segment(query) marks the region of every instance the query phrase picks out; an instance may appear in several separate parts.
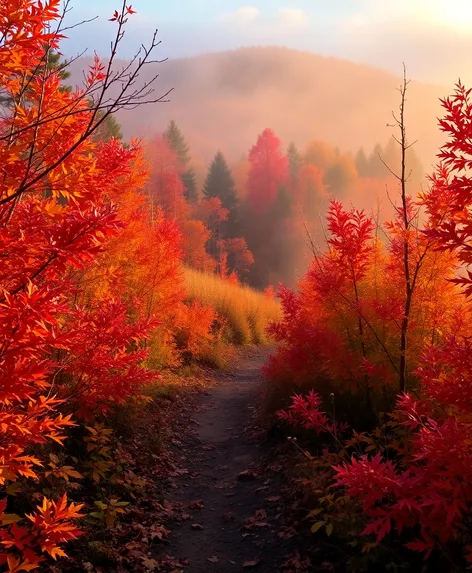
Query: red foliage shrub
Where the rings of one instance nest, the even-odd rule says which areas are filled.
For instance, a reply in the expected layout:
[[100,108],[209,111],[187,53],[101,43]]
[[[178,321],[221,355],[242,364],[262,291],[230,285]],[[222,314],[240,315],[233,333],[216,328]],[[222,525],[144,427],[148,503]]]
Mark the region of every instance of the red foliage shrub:
[[[472,390],[471,342],[469,334],[470,310],[456,295],[451,283],[463,286],[465,294],[471,294],[472,276],[466,267],[472,262],[470,256],[472,185],[469,170],[472,166],[472,140],[470,91],[459,85],[454,96],[441,101],[447,115],[439,124],[450,138],[439,154],[441,163],[431,181],[431,189],[421,197],[430,217],[422,234],[400,225],[404,213],[397,209],[397,219],[387,227],[391,240],[388,256],[380,254],[363,239],[371,230],[368,223],[356,224],[356,216],[344,216],[341,207],[335,205],[330,212],[331,250],[318,261],[306,280],[311,289],[305,293],[303,283],[299,294],[283,292],[284,320],[271,328],[284,345],[269,367],[276,371],[284,363],[307,376],[310,369],[324,370],[340,379],[351,365],[359,374],[358,383],[368,383],[370,377],[384,375],[376,368],[389,366],[384,356],[396,357],[393,352],[372,351],[369,330],[377,334],[403,315],[387,283],[398,285],[404,269],[405,243],[417,271],[411,275],[419,285],[419,299],[432,308],[425,317],[418,308],[412,315],[413,326],[410,344],[418,354],[414,373],[417,380],[416,396],[401,393],[388,422],[369,436],[362,437],[370,446],[347,461],[345,457],[350,445],[359,440],[359,434],[344,443],[335,466],[335,484],[358,501],[367,524],[363,533],[376,536],[377,544],[394,531],[410,549],[429,555],[436,549],[447,551],[451,544],[463,544],[466,559],[470,562],[470,508],[472,500],[472,440],[471,432]],[[319,431],[331,429],[318,397],[311,393],[308,398],[296,397],[285,419]],[[326,320],[340,311],[339,305],[330,309],[324,306],[320,293],[326,298],[336,292],[347,298],[346,284],[355,290],[350,302],[359,325],[357,348],[349,343],[353,330],[345,312],[341,323],[330,322],[331,329],[326,329]],[[456,253],[467,273],[461,278],[454,277],[455,256],[443,255],[439,251]],[[372,274],[373,259],[381,267],[387,281],[373,285],[365,282],[380,277]],[[427,298],[427,284],[431,277],[437,277],[436,298]],[[407,198],[408,220],[414,216],[413,201]],[[430,321],[429,330],[418,329],[418,323],[426,318]],[[376,446],[372,437],[385,435],[382,446]],[[305,313],[305,308],[316,309],[316,319]],[[381,345],[388,348],[391,339],[381,338]],[[308,339],[312,344],[310,368],[305,368],[310,356]],[[362,353],[369,364],[358,360]],[[387,292],[378,291],[384,284]],[[384,354],[382,362],[374,361]]]

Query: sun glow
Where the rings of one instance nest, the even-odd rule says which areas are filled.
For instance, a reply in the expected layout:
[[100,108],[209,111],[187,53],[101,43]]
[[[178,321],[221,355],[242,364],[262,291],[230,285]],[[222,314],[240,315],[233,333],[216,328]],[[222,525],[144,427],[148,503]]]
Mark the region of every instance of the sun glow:
[[431,20],[435,23],[463,31],[472,31],[472,0],[441,0],[437,1],[432,1],[425,3],[421,11],[427,20]]

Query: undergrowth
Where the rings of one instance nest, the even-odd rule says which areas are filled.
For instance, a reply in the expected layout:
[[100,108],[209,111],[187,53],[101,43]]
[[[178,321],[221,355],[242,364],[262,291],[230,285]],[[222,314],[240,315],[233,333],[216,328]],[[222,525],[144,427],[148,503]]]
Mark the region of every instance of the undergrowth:
[[266,344],[270,342],[266,329],[270,322],[280,317],[280,305],[273,297],[257,291],[247,286],[234,284],[217,276],[206,274],[192,269],[186,268],[184,272],[185,283],[189,300],[198,302],[212,307],[224,321],[222,338],[224,342],[237,345],[260,344]]

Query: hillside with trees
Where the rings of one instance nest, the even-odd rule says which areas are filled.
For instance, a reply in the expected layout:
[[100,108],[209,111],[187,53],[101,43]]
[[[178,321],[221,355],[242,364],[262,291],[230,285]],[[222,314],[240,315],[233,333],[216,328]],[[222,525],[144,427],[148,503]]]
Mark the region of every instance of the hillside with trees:
[[[256,136],[269,125],[284,142],[297,141],[301,147],[315,137],[331,146],[355,153],[361,144],[370,150],[379,142],[383,144],[388,140],[391,111],[397,105],[396,96],[399,78],[378,69],[340,59],[279,47],[248,47],[234,51],[208,54],[182,59],[170,59],[164,63],[149,66],[143,73],[141,81],[149,79],[159,72],[163,92],[172,89],[166,104],[157,106],[150,110],[138,109],[117,116],[126,137],[147,137],[155,131],[164,131],[173,118],[185,134],[199,164],[209,162],[219,147],[225,150],[229,162],[235,160],[251,146]],[[434,125],[440,113],[439,97],[444,97],[449,91],[447,87],[429,85],[414,81],[410,86],[408,114],[410,131],[418,141],[416,152],[428,168],[434,163],[436,150],[443,141]],[[71,64],[72,84],[80,83],[83,70],[90,62],[84,57]],[[158,48],[160,60],[166,57],[166,47],[164,43]]]

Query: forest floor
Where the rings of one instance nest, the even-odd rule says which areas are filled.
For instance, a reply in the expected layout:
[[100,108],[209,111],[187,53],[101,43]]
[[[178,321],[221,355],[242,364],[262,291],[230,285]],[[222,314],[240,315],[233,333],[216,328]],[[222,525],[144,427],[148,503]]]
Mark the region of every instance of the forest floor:
[[[120,491],[118,497],[129,502],[124,515],[111,526],[99,525],[86,518],[87,532],[69,547],[69,559],[50,564],[45,570],[55,573],[76,573],[85,571],[93,573],[148,573],[238,573],[253,570],[257,573],[296,573],[333,571],[332,566],[319,558],[320,554],[309,538],[308,544],[300,532],[306,530],[306,511],[299,511],[292,479],[287,476],[287,468],[294,465],[294,453],[287,442],[270,438],[264,415],[264,397],[265,383],[261,370],[271,350],[259,347],[236,350],[227,368],[219,371],[202,369],[195,375],[179,373],[172,376],[164,375],[149,406],[121,418],[127,431],[119,441],[120,454],[139,479],[144,479],[145,485],[135,492]],[[105,500],[117,496],[113,489],[104,489]],[[93,496],[89,505],[93,507]]]
[[179,466],[187,468],[188,472],[176,479],[166,497],[174,504],[179,504],[182,512],[179,523],[170,525],[171,533],[168,538],[169,551],[184,568],[177,568],[172,571],[190,573],[226,573],[255,570],[261,573],[273,573],[282,569],[287,550],[282,519],[281,507],[282,467],[271,459],[272,449],[260,427],[259,407],[262,403],[263,383],[261,369],[269,351],[262,349],[249,349],[240,353],[229,369],[216,374],[214,386],[201,396],[194,418],[188,420],[187,430],[172,440]]

